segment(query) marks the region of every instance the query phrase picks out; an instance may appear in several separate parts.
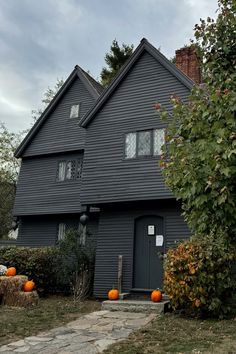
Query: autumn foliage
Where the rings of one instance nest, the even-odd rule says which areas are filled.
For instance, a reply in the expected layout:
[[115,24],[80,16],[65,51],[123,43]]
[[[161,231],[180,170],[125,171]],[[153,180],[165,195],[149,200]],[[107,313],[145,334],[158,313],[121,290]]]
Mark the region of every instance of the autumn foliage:
[[196,235],[192,240],[182,243],[175,249],[171,249],[168,251],[165,265],[164,286],[165,293],[167,293],[170,299],[172,307],[176,310],[179,309],[185,309],[197,314],[208,314],[219,315],[227,312],[226,299],[232,286],[231,277],[231,264],[234,258],[234,255],[229,245],[224,240],[220,241],[220,237],[216,243],[213,235],[212,235],[198,241]]

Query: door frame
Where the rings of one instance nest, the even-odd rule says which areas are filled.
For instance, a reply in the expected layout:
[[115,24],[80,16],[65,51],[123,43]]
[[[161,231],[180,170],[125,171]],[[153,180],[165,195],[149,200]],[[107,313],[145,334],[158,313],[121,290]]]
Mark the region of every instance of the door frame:
[[[164,251],[164,254],[166,254],[166,216],[159,214],[144,214],[137,217],[135,217],[133,221],[134,225],[133,243],[132,262],[132,288],[134,288],[134,274],[135,266],[134,268],[135,256],[135,239],[137,226],[137,221],[143,218],[153,217],[157,217],[162,218],[163,222],[163,231],[164,243],[163,247]],[[164,267],[163,270],[164,272]],[[144,288],[143,290],[145,290]]]

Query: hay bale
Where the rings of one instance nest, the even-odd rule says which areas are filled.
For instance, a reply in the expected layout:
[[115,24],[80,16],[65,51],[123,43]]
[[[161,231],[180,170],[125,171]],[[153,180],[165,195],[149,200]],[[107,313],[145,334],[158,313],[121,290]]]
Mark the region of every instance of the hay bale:
[[28,279],[28,277],[24,275],[18,275],[10,277],[6,276],[0,276],[0,295],[6,295],[9,293],[18,292],[16,291],[21,291],[24,284]]
[[32,307],[37,306],[39,301],[39,297],[37,293],[37,291],[27,292],[22,291],[18,291],[18,292],[7,293],[4,297],[3,300],[3,304],[8,306],[15,307],[21,307],[28,308]]

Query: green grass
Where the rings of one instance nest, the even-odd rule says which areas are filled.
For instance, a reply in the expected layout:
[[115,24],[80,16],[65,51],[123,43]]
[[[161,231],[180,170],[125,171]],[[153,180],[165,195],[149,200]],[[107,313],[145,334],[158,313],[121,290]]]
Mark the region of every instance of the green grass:
[[202,320],[186,318],[170,313],[168,313],[156,319],[145,328],[130,335],[128,339],[118,344],[112,346],[104,353],[115,354],[119,354],[172,353],[236,353],[236,319],[222,320]]
[[35,335],[41,331],[47,330],[51,328],[57,327],[74,320],[83,314],[98,310],[100,309],[100,303],[93,300],[87,300],[75,305],[71,297],[56,296],[52,296],[47,298],[41,298],[38,306],[31,309],[25,309],[11,308],[3,306],[0,306],[0,345],[2,345],[17,340],[27,336]]

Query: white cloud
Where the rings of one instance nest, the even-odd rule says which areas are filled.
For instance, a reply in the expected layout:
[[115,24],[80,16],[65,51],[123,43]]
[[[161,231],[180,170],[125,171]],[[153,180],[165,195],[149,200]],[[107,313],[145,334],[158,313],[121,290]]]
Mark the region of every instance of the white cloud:
[[108,51],[113,39],[130,44],[138,45],[140,40],[145,37],[156,47],[161,46],[161,51],[168,57],[173,56],[174,50],[186,44],[193,35],[194,24],[198,22],[200,17],[215,16],[215,11],[217,7],[217,0],[135,0],[104,0],[100,1],[90,0],[42,0],[38,1],[26,0],[17,1],[13,0],[1,1],[0,17],[0,121],[5,121],[8,127],[15,130],[27,128],[31,122],[31,110],[39,107],[41,98],[48,86],[52,87],[58,78],[66,78],[76,64],[91,72],[97,79],[104,63],[104,55]]

